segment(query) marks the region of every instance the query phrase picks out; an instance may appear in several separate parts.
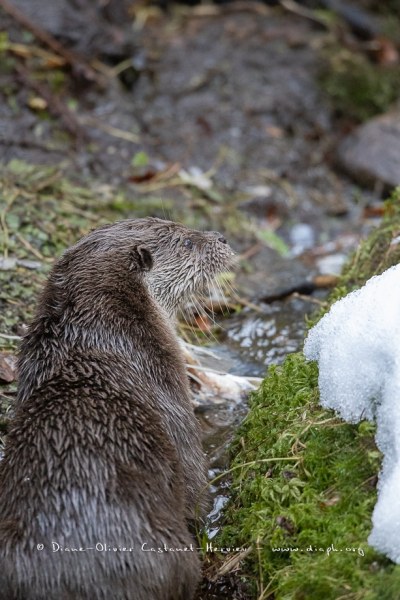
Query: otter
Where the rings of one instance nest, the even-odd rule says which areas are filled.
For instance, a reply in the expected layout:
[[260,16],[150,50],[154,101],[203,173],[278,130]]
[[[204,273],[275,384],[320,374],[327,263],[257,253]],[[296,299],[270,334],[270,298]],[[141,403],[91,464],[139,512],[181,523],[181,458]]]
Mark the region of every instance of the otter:
[[50,273],[33,320],[20,346],[18,364],[19,384],[15,411],[0,467],[0,600],[191,600],[200,578],[200,563],[195,542],[190,533],[190,522],[206,513],[207,464],[201,445],[199,426],[192,408],[186,369],[175,331],[175,314],[182,301],[230,264],[232,251],[221,233],[194,231],[174,222],[153,218],[127,220],[95,229],[65,251]]

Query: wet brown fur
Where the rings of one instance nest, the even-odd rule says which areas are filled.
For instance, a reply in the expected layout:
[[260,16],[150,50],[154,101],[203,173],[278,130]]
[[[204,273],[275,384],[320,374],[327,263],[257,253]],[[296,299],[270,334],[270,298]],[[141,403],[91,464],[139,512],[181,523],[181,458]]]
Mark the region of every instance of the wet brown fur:
[[[167,221],[150,218],[126,221],[95,230],[67,251],[53,269],[38,306],[37,313],[21,345],[19,361],[20,382],[15,416],[6,444],[4,460],[0,463],[0,600],[191,600],[201,573],[196,543],[188,531],[188,521],[205,512],[206,463],[201,447],[199,428],[193,413],[185,368],[172,322],[175,310],[184,297],[228,263],[231,250],[217,232],[196,232]],[[165,546],[176,550],[159,552]]]

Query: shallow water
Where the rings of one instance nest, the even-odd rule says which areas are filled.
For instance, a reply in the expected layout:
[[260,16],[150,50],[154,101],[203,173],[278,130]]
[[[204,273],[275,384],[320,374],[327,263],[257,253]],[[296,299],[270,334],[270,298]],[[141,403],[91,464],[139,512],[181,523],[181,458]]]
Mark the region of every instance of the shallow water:
[[[297,351],[302,348],[305,329],[304,317],[306,310],[313,306],[309,301],[291,297],[284,301],[261,305],[262,312],[255,313],[252,309],[246,309],[239,315],[225,321],[224,326],[225,330],[224,341],[220,346],[213,348],[213,353],[220,358],[228,373],[236,375],[259,377],[265,376],[268,366],[282,362],[287,353]],[[229,445],[239,425],[245,416],[248,409],[246,401],[231,403],[227,401],[215,405],[211,400],[209,404],[203,404],[195,410],[202,428],[204,447],[210,461],[209,479],[211,483],[210,488],[213,499],[213,508],[208,517],[206,530],[210,539],[214,538],[219,530],[222,510],[229,498],[229,476],[218,479],[214,484],[212,480],[222,474],[229,464]]]
[[224,343],[235,357],[241,357],[242,364],[237,370],[239,375],[264,376],[269,365],[281,363],[287,354],[298,351],[302,346],[305,330],[304,315],[316,307],[307,300],[303,300],[295,297],[289,297],[288,299],[267,304],[260,304],[260,312],[256,313],[250,309],[244,309],[238,316],[233,318],[225,325],[226,333]]

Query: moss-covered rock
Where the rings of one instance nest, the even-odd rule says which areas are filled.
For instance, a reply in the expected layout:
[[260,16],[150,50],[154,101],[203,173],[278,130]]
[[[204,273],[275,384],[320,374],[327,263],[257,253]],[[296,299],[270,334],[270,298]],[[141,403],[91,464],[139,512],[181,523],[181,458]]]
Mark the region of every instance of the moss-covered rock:
[[339,115],[361,122],[381,113],[386,112],[397,99],[400,92],[400,70],[398,65],[381,65],[370,62],[366,56],[352,52],[344,48],[334,45],[325,50],[320,76],[321,86],[331,99],[333,107]]
[[[218,541],[223,546],[253,547],[242,567],[242,574],[253,581],[254,597],[301,600],[360,599],[377,600],[382,598],[395,600],[400,597],[400,566],[395,566],[368,546],[367,540],[371,527],[371,516],[376,497],[375,487],[381,458],[374,444],[374,426],[367,422],[351,426],[337,419],[332,412],[324,409],[318,404],[317,365],[306,362],[301,354],[291,354],[281,367],[272,367],[260,388],[251,399],[249,414],[240,428],[232,447],[232,499],[226,510],[226,521]],[[399,192],[386,204],[386,214],[382,223],[359,248],[347,266],[338,287],[331,296],[329,304],[400,260],[400,221]]]

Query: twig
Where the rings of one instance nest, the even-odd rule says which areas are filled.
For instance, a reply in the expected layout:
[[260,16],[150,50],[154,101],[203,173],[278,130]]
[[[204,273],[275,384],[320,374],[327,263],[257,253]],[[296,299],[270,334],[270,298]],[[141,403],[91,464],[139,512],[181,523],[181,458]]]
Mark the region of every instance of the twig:
[[246,260],[257,254],[264,248],[264,244],[260,243],[262,242],[257,242],[257,243],[253,245],[247,250],[238,256],[238,260]]
[[137,183],[134,185],[140,186],[141,191],[148,193],[164,189],[175,187],[185,187],[180,177],[172,176],[169,180],[165,179],[156,181],[156,183],[148,183],[150,184],[142,183]]
[[290,295],[294,298],[297,298],[317,305],[322,307],[326,307],[327,306],[327,302],[319,300],[319,299],[309,296],[310,295],[301,294],[297,292],[294,292]]
[[18,23],[25,29],[31,32],[37,39],[50,48],[57,54],[63,57],[67,64],[74,70],[76,74],[81,75],[88,81],[95,81],[103,83],[102,79],[90,65],[80,56],[74,52],[66,48],[61,44],[50,34],[34,23],[22,12],[7,0],[0,0],[0,7]]
[[47,144],[24,138],[22,139],[15,138],[10,138],[0,137],[0,144],[4,146],[16,146],[22,148],[28,148],[37,149],[45,152],[52,153],[57,153],[65,155],[65,150],[50,143]]
[[29,241],[24,238],[20,233],[16,232],[15,233],[16,237],[28,251],[29,251],[37,258],[42,261],[49,262],[53,262],[52,259],[49,259],[45,257],[35,248],[29,243]]
[[[58,96],[54,95],[46,85],[31,78],[27,69],[18,64],[15,68],[22,81],[44,99],[47,103],[49,111],[54,116],[62,120],[67,131],[80,142],[88,138],[87,132],[83,129],[73,113],[67,106]],[[0,0],[0,6],[3,1],[5,0]]]
[[240,0],[233,3],[222,6],[214,6],[207,4],[201,5],[187,11],[187,16],[190,18],[195,17],[211,17],[225,14],[241,12],[248,12],[255,13],[261,16],[270,15],[270,10],[265,6],[256,1],[248,0]]
[[311,10],[300,5],[293,0],[279,0],[280,5],[286,10],[297,15],[317,23],[327,29],[327,22],[317,16],[316,16],[315,12]]
[[263,596],[264,592],[264,581],[262,564],[261,557],[260,541],[260,537],[259,535],[257,536],[256,545],[258,564],[259,588],[259,590],[261,597]]
[[140,137],[135,134],[115,127],[110,125],[105,124],[98,120],[91,117],[82,117],[78,120],[80,124],[90,126],[100,130],[114,137],[128,141],[136,144],[140,141]]
[[43,48],[31,45],[19,43],[7,43],[6,49],[20,57],[25,58],[32,56],[37,56],[47,63],[50,63],[52,68],[65,66],[66,62],[64,58],[60,56],[43,49]]
[[180,163],[176,162],[171,165],[164,170],[159,172],[153,177],[153,181],[158,181],[171,178],[171,177],[175,175],[181,170],[181,166]]
[[232,301],[236,301],[240,304],[249,308],[259,313],[264,313],[264,311],[261,307],[242,297],[238,294],[236,292],[233,296],[232,294]]
[[226,560],[218,570],[214,577],[211,579],[215,581],[219,577],[233,572],[242,560],[248,556],[253,550],[253,546],[250,546],[244,551],[236,554]]
[[301,461],[303,457],[299,456],[289,456],[285,457],[274,457],[263,459],[255,459],[255,460],[239,464],[229,468],[213,478],[207,484],[204,489],[205,490],[210,486],[215,484],[215,482],[225,477],[237,469],[241,469],[245,467],[261,464],[274,462],[289,461]]

